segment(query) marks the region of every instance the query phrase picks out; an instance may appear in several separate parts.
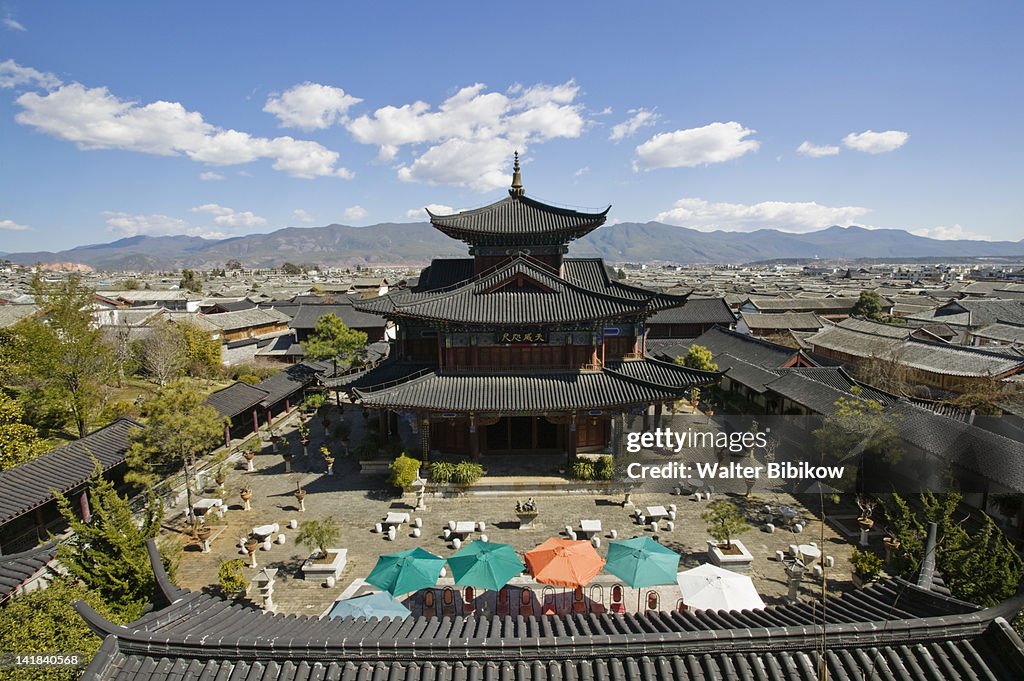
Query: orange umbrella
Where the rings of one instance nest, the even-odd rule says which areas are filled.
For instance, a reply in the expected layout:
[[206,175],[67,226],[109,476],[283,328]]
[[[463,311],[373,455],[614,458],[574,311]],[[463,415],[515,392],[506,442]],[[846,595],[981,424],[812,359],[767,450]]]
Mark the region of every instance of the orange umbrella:
[[585,586],[599,573],[605,564],[605,560],[599,556],[590,542],[556,538],[552,538],[525,554],[525,561],[534,579],[543,584],[573,588]]

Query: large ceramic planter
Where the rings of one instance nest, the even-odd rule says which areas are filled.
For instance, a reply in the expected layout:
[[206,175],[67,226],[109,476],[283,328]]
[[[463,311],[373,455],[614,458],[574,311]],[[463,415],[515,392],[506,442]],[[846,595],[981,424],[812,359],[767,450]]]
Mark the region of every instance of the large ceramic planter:
[[333,549],[328,549],[326,558],[319,557],[319,551],[312,554],[302,565],[302,573],[303,579],[312,580],[325,580],[330,577],[338,580],[347,563],[347,549]]
[[745,547],[741,541],[734,539],[731,542],[732,548],[725,548],[725,544],[720,544],[713,540],[707,540],[707,553],[711,562],[720,567],[742,571],[750,568],[754,557]]
[[538,512],[524,512],[526,513],[516,512],[519,522],[519,529],[528,529],[532,528],[539,514]]

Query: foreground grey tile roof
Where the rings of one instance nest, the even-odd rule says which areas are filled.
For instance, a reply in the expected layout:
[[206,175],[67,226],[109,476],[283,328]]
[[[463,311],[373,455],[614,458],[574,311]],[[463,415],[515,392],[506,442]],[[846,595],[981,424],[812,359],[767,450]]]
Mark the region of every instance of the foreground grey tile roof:
[[51,541],[44,544],[22,552],[5,555],[0,555],[0,605],[20,587],[37,574],[46,569],[47,564],[56,556],[57,541]]
[[236,382],[229,386],[213,393],[206,398],[205,403],[215,409],[221,416],[229,419],[246,412],[263,402],[268,396],[269,392],[243,382]]
[[374,328],[384,326],[385,320],[380,315],[367,313],[356,308],[351,300],[345,303],[325,304],[303,304],[299,306],[292,319],[290,325],[291,329],[314,329],[320,318],[325,315],[332,314],[338,317],[349,328]]
[[176,589],[158,576],[165,589],[155,610],[122,628],[106,620],[81,601],[74,606],[105,643],[82,677],[87,681],[117,681],[245,679],[265,681],[337,679],[344,681],[702,681],[761,679],[768,681],[819,679],[819,662],[827,667],[830,679],[900,679],[904,680],[1018,679],[1024,675],[1024,647],[1007,623],[1022,606],[1018,597],[986,610],[894,578],[832,599],[825,613],[814,603],[739,611],[656,612],[639,615],[577,614],[568,616],[464,617],[388,619],[323,619],[269,614],[212,596]]
[[690,297],[682,307],[659,311],[648,320],[648,324],[719,324],[727,327],[735,322],[735,316],[724,298],[694,298]]
[[54,491],[65,493],[85,483],[94,471],[93,459],[97,459],[104,472],[124,462],[130,443],[130,434],[142,425],[128,418],[120,418],[110,424],[91,433],[80,439],[57,448],[17,466],[0,472],[0,524],[4,523],[50,501]]

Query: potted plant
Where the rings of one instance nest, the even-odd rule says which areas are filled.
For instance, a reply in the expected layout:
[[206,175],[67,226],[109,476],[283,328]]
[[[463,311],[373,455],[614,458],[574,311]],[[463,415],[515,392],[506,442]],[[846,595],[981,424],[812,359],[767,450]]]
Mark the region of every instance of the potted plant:
[[245,444],[243,451],[243,456],[247,463],[247,469],[250,473],[254,470],[253,461],[259,448],[259,445],[256,438],[252,438]]
[[882,568],[882,560],[876,555],[868,551],[862,551],[856,548],[851,557],[852,573],[853,581],[856,586],[861,587],[877,579],[881,572]]
[[226,467],[222,464],[216,468],[214,478],[219,488],[223,489],[226,479],[227,475]]
[[296,489],[293,493],[299,505],[299,512],[305,512],[304,503],[304,499],[308,493],[303,489],[302,489],[298,480],[296,480]]
[[253,492],[248,486],[240,488],[239,495],[243,503],[244,509],[246,511],[250,510],[250,502],[253,496]]
[[308,454],[307,448],[310,440],[310,428],[304,423],[299,423],[297,430],[303,449],[303,457]]
[[243,569],[244,565],[243,561],[239,559],[232,559],[221,563],[218,570],[218,583],[224,595],[229,598],[239,598],[247,592],[249,584],[245,577]]
[[874,521],[871,517],[874,509],[878,502],[863,495],[858,495],[856,500],[861,512],[857,519],[859,526],[864,530],[869,530],[874,526]]
[[717,565],[749,565],[754,558],[740,541],[734,539],[735,535],[748,531],[750,526],[735,504],[727,500],[721,499],[710,503],[701,516],[708,524],[708,532],[715,541],[708,541],[708,554],[712,562]]
[[315,520],[306,521],[302,526],[296,538],[298,543],[312,550],[310,557],[303,563],[302,568],[303,577],[309,579],[333,577],[336,579],[344,568],[347,560],[347,550],[328,548],[333,544],[337,542],[340,536],[340,528],[334,518],[328,517],[321,521]]
[[293,454],[290,450],[286,449],[280,453],[284,462],[285,473],[291,473],[291,463],[293,459]]
[[256,537],[249,535],[245,541],[244,547],[250,559],[249,567],[256,567],[255,553],[260,543]]
[[329,475],[333,474],[333,466],[335,459],[327,445],[323,445],[320,449],[321,454],[327,467],[327,474]]

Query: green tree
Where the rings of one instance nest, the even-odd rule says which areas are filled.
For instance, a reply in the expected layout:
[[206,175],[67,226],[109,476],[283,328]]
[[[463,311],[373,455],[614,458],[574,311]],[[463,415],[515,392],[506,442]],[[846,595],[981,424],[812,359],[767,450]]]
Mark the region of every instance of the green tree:
[[339,357],[355,365],[362,361],[362,353],[365,349],[368,338],[366,333],[355,330],[349,329],[340,318],[330,313],[322,316],[318,319],[313,332],[307,341],[302,342],[305,358],[313,360],[330,359],[334,361],[334,367],[336,372]]
[[879,458],[891,464],[897,463],[903,454],[903,441],[898,430],[898,417],[885,412],[883,407],[878,401],[859,397],[859,388],[855,388],[853,397],[841,397],[834,403],[835,411],[824,419],[820,428],[813,431],[818,450],[825,457],[837,462],[856,456],[861,471],[868,457]]
[[13,332],[20,337],[17,376],[28,389],[47,394],[47,398],[66,407],[80,438],[86,435],[105,400],[105,388],[114,376],[114,358],[100,328],[94,325],[91,310],[94,298],[94,292],[82,284],[79,277],[73,275],[55,284],[47,283],[37,276],[31,285],[42,314],[37,318],[23,320],[14,325]]
[[713,356],[710,350],[704,346],[696,345],[691,345],[686,355],[682,356],[676,357],[675,364],[698,370],[707,371],[717,371],[718,367],[717,363],[713,362]]
[[46,448],[45,442],[39,439],[36,429],[23,422],[23,410],[20,404],[4,392],[0,391],[0,471],[13,467],[45,452]]
[[411,486],[413,482],[418,476],[421,465],[421,461],[403,454],[392,461],[389,467],[389,483],[402,490]]
[[202,282],[199,273],[190,269],[182,269],[182,277],[179,283],[179,288],[195,293],[202,293]]
[[297,536],[296,541],[307,548],[317,551],[320,557],[325,557],[329,547],[337,542],[340,536],[340,528],[333,517],[327,517],[321,521],[311,520],[303,523]]
[[281,270],[285,275],[295,276],[303,274],[304,270],[301,266],[295,264],[290,262],[287,262],[282,265]]
[[862,291],[857,301],[851,309],[852,316],[862,317],[876,321],[884,321],[886,318],[884,302],[879,294],[873,291]]
[[138,616],[154,591],[154,577],[145,542],[157,536],[163,516],[162,504],[151,492],[140,522],[134,517],[128,500],[118,494],[112,482],[104,477],[98,463],[87,487],[92,518],[90,522],[82,521],[68,498],[58,493],[55,497],[61,514],[72,530],[70,538],[58,548],[57,558],[70,574],[101,595],[113,611],[125,617]]
[[945,583],[955,597],[986,607],[992,606],[1012,596],[1024,575],[1024,563],[990,517],[983,514],[979,530],[967,527],[969,512],[959,510],[961,496],[955,492],[939,495],[928,493],[918,495],[913,505],[894,493],[886,505],[889,530],[901,542],[892,563],[893,569],[904,576],[916,576],[925,553],[928,522],[935,522],[937,526],[935,557],[936,569],[941,572]]
[[238,270],[242,269],[242,264],[236,259],[231,259],[225,263],[225,267],[230,270]]
[[207,332],[191,321],[176,322],[174,327],[180,336],[184,347],[185,359],[189,374],[196,377],[206,378],[214,374],[222,365],[221,342],[215,339]]
[[[55,652],[82,654],[86,664],[96,652],[102,643],[72,606],[75,601],[83,600],[110,620],[121,623],[136,619],[141,613],[141,607],[127,618],[111,609],[97,590],[91,590],[71,577],[61,577],[50,583],[47,588],[16,597],[0,609],[0,651],[7,652],[51,654]],[[5,668],[2,677],[8,681],[74,681],[82,670],[68,667],[23,668]]]
[[726,545],[731,548],[731,539],[736,535],[748,531],[750,526],[735,504],[727,500],[721,499],[709,504],[706,510],[702,512],[701,517],[708,525],[708,532],[715,540]]
[[224,422],[215,409],[204,403],[202,397],[183,382],[179,381],[166,385],[151,399],[146,402],[145,427],[132,433],[132,443],[127,453],[128,471],[125,477],[127,481],[145,486],[156,482],[160,475],[180,469],[186,462],[191,463],[196,455],[200,455],[215,447],[223,434]]

